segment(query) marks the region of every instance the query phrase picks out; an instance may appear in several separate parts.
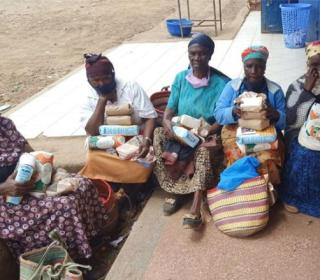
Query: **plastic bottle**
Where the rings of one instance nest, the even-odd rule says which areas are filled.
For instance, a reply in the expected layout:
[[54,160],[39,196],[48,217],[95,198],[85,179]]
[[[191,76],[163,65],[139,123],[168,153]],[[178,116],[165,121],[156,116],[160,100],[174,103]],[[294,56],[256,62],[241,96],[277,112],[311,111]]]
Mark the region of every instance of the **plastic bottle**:
[[[34,156],[30,154],[26,153],[25,153],[20,156],[20,157],[17,168],[17,174],[15,178],[15,181],[22,184],[30,181],[34,171],[36,163],[36,160]],[[6,201],[9,203],[17,205],[21,202],[22,198],[23,197],[7,196]]]

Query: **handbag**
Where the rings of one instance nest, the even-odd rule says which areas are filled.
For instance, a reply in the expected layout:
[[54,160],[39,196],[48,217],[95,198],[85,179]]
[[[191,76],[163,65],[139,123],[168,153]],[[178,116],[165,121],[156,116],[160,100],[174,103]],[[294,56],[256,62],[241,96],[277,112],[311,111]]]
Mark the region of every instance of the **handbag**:
[[207,199],[211,214],[215,224],[220,231],[230,236],[237,237],[244,237],[249,236],[263,229],[267,225],[269,218],[269,197],[267,183],[263,176],[259,176],[249,179],[244,182],[236,189],[232,191],[224,191],[215,187],[207,191]]
[[[20,264],[20,280],[83,280],[81,269],[80,271],[79,268],[91,269],[91,266],[81,265],[73,262],[69,255],[67,251],[61,244],[58,240],[54,240],[51,244],[46,247],[41,248],[32,250],[28,252],[23,253],[19,258]],[[52,233],[54,234],[50,233],[50,237],[57,234],[57,232]]]

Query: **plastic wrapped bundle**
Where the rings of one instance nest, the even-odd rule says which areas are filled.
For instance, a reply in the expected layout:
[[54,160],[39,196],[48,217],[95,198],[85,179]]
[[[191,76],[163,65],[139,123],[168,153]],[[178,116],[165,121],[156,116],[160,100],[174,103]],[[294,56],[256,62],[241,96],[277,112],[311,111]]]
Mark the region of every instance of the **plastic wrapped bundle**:
[[266,143],[270,143],[274,142],[277,138],[277,132],[274,126],[269,126],[269,127],[263,130],[257,130],[249,129],[238,127],[236,135],[237,141],[237,143],[242,144],[251,144]]

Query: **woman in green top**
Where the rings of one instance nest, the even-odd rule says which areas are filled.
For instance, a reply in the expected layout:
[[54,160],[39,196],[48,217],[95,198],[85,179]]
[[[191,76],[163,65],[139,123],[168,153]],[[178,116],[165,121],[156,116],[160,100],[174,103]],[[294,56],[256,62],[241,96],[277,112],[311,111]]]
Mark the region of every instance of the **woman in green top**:
[[200,211],[203,190],[214,185],[214,179],[217,179],[219,170],[223,161],[221,148],[209,149],[202,144],[193,149],[182,145],[175,141],[172,126],[172,118],[175,116],[188,115],[195,118],[202,118],[211,126],[202,137],[220,133],[220,127],[216,122],[213,116],[213,112],[217,101],[225,85],[230,79],[219,71],[209,66],[209,62],[214,51],[214,43],[211,38],[204,34],[199,34],[189,42],[188,49],[188,53],[190,64],[188,69],[178,73],[172,86],[171,92],[164,115],[163,124],[163,128],[156,128],[154,135],[154,144],[157,163],[154,171],[162,189],[172,194],[170,198],[166,198],[163,209],[165,215],[169,215],[175,212],[181,205],[181,195],[186,194],[193,193],[194,197],[190,213],[184,216],[183,225],[189,228],[193,228],[199,226],[202,222]]

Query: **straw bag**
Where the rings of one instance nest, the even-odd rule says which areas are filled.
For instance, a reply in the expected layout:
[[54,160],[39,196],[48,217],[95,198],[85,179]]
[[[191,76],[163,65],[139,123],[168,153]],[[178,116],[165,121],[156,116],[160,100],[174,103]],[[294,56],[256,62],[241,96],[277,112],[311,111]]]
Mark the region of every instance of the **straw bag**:
[[208,190],[207,197],[209,208],[215,224],[219,230],[228,235],[235,237],[244,237],[249,236],[263,229],[267,224],[269,217],[269,193],[266,181],[262,175],[254,178],[247,180],[236,189],[233,191],[228,192],[215,188]]
[[55,240],[49,246],[38,249],[33,250],[22,254],[19,259],[20,263],[20,280],[83,280],[82,273],[79,268],[91,269],[91,267],[78,264],[74,263],[70,257],[68,253],[64,247],[60,245],[59,241]]

